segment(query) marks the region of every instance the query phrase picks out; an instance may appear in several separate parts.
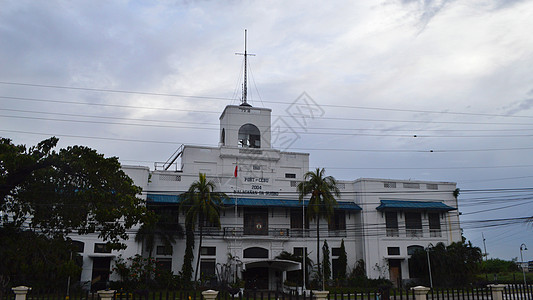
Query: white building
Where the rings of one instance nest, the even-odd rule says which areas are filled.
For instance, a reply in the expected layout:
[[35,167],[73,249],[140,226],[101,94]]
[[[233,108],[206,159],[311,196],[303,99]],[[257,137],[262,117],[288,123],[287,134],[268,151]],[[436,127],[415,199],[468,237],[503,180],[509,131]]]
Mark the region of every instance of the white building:
[[[316,263],[316,223],[303,222],[304,203],[299,202],[296,186],[309,169],[309,153],[282,152],[271,147],[271,109],[252,107],[245,102],[239,106],[227,105],[220,117],[220,138],[218,147],[183,145],[170,162],[157,165],[155,170],[143,167],[124,166],[124,171],[134,179],[135,184],[141,186],[148,205],[169,210],[180,224],[184,222],[184,215],[176,210],[180,195],[203,173],[217,185],[218,191],[226,192],[231,198],[221,216],[221,228],[209,228],[204,236],[200,272],[212,275],[217,264],[226,262],[228,253],[239,257],[243,263],[241,276],[247,281],[248,286],[272,290],[280,288],[286,277],[286,271],[300,270],[300,264],[275,259],[282,251],[301,253],[306,247],[311,259]],[[334,275],[340,244],[344,239],[349,269],[354,268],[358,260],[363,259],[369,278],[389,278],[396,284],[409,278],[408,258],[412,250],[441,242],[447,244],[461,240],[457,201],[453,195],[456,183],[381,179],[358,179],[338,182],[341,193],[335,215],[330,224],[322,220],[320,224],[321,246],[325,239],[329,244]],[[102,272],[113,266],[111,262],[119,253],[97,253],[103,252],[96,239],[85,238],[83,281],[97,281]],[[159,244],[154,252],[156,259],[175,273],[181,270],[186,240],[179,240],[170,250]],[[128,249],[120,253],[125,257],[140,254],[147,255],[140,244],[135,242],[132,236],[128,242]]]

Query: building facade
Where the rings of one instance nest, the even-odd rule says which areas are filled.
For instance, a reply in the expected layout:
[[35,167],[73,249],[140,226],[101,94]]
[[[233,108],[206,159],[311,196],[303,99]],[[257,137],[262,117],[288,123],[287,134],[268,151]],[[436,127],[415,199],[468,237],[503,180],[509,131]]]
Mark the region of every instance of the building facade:
[[[218,147],[183,145],[168,162],[155,165],[154,171],[145,167],[123,166],[124,171],[143,189],[143,195],[149,207],[171,216],[174,221],[184,226],[185,215],[177,209],[181,196],[198,177],[198,173],[205,173],[208,179],[216,183],[217,191],[224,192],[229,196],[221,213],[221,228],[205,227],[201,256],[195,255],[193,267],[200,258],[199,271],[205,278],[214,275],[216,268],[228,261],[228,254],[238,258],[242,263],[237,276],[246,280],[247,287],[273,290],[282,289],[288,273],[301,270],[302,264],[277,258],[283,251],[300,254],[305,250],[316,265],[316,222],[308,220],[305,212],[307,202],[298,200],[297,185],[309,170],[309,154],[282,151],[272,148],[271,109],[253,107],[245,104],[226,106],[220,117],[220,137]],[[339,180],[338,185],[341,192],[334,215],[328,224],[324,219],[320,223],[320,248],[326,239],[331,251],[330,258],[334,275],[338,270],[338,260],[341,242],[345,245],[349,270],[362,260],[369,278],[388,278],[398,285],[409,279],[409,257],[412,251],[442,242],[448,244],[461,240],[457,201],[453,194],[456,183],[379,179]],[[117,255],[128,257],[136,254],[149,255],[144,245],[134,241],[134,230],[125,251],[102,253],[100,241],[90,237],[82,237],[85,244],[82,281],[95,283],[107,279],[104,271],[110,269]],[[181,270],[186,241],[178,240],[171,248],[157,243],[153,255],[159,263],[175,273]],[[110,279],[118,279],[112,273]]]

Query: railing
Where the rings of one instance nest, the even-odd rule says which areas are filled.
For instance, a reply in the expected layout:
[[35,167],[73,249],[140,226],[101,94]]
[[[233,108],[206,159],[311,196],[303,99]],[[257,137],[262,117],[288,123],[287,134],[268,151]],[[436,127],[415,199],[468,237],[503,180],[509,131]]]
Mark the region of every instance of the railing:
[[421,229],[406,229],[406,236],[409,237],[423,237],[423,230]]
[[227,238],[228,237],[234,237],[253,236],[262,237],[260,236],[279,237],[289,237],[291,231],[287,228],[271,228],[263,229],[260,231],[255,231],[249,228],[235,227],[223,227],[223,236]]
[[[246,288],[243,292],[238,289],[222,288],[216,285],[203,287],[220,291],[216,299],[221,300],[310,300],[315,299],[309,289],[303,294],[300,289],[285,286],[279,291],[258,291]],[[413,291],[409,289],[397,289],[377,288],[373,290],[365,289],[350,289],[343,292],[331,291],[327,297],[330,300],[406,300],[415,299]],[[114,295],[113,300],[202,300],[201,291],[167,290],[137,290],[132,291],[122,290],[117,290]],[[494,291],[491,287],[481,287],[475,288],[469,287],[467,288],[435,288],[430,290],[425,298],[429,300],[492,300]],[[43,290],[30,290],[26,298],[32,300],[59,300],[64,299],[77,300],[98,300],[98,294],[87,291],[71,291],[69,298],[65,297],[64,289],[59,291]],[[508,284],[503,291],[503,299],[522,300],[533,300],[533,285],[514,285]],[[15,299],[13,292],[4,295],[0,294],[0,299]]]
[[440,229],[430,229],[430,237],[441,237],[442,235],[442,233]]
[[398,228],[387,228],[386,231],[386,236],[389,237],[399,237],[399,232]]
[[346,237],[346,230],[329,230],[328,232],[328,236],[331,237]]

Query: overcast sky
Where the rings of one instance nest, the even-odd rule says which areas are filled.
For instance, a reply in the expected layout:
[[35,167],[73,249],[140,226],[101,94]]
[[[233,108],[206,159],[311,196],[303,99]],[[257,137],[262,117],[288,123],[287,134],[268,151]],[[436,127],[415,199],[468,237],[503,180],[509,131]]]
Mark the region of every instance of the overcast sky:
[[[10,138],[17,144],[32,145],[50,136],[59,136],[61,147],[77,144],[87,145],[108,156],[118,156],[123,164],[153,166],[154,161],[164,161],[182,144],[218,145],[218,118],[225,105],[239,104],[243,57],[234,54],[244,50],[244,29],[248,29],[248,51],[257,55],[249,58],[249,97],[251,105],[272,108],[273,118],[291,129],[294,143],[273,145],[287,151],[310,152],[310,167],[322,167],[337,179],[378,178],[454,181],[462,191],[459,201],[465,237],[483,249],[482,232],[485,236],[489,258],[520,258],[520,243],[530,246],[523,259],[533,260],[533,227],[517,221],[483,223],[477,221],[533,216],[533,37],[533,1],[280,1],[120,1],[0,1],[0,136]],[[294,103],[309,102],[314,111],[313,117],[298,122]]]

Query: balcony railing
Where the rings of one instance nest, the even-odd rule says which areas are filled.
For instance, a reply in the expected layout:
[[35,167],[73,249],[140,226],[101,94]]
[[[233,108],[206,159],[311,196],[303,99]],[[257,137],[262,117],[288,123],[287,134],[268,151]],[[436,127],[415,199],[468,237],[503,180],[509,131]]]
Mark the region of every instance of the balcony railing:
[[235,237],[252,236],[256,236],[261,237],[259,236],[280,237],[289,237],[290,230],[287,228],[271,228],[263,229],[260,231],[255,231],[249,228],[235,227],[223,227],[223,237]]
[[386,236],[389,237],[399,237],[399,232],[398,228],[387,228],[386,231]]
[[346,230],[338,229],[340,230],[329,230],[328,232],[328,236],[331,237],[346,237]]
[[430,237],[441,237],[442,235],[442,233],[440,229],[430,229]]
[[406,229],[406,236],[409,237],[422,237],[423,235],[423,230],[421,229]]

